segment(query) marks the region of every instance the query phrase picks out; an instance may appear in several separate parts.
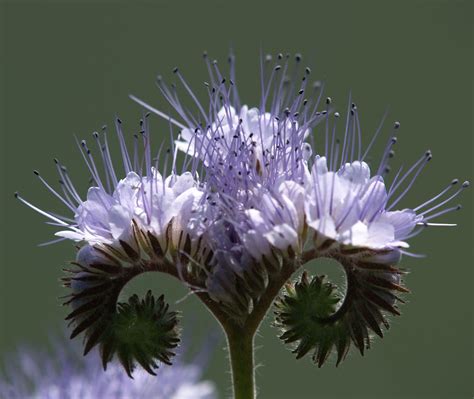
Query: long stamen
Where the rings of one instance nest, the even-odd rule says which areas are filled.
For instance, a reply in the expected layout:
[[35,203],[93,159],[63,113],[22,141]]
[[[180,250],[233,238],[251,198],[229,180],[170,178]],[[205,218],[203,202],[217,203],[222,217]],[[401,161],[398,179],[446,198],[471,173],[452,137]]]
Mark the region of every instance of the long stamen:
[[175,120],[165,113],[160,111],[133,95],[129,95],[130,100],[131,99],[138,104],[149,111],[159,116],[164,119],[169,121],[181,129],[185,129],[187,127],[186,126]]
[[123,164],[125,172],[125,174],[128,174],[132,169],[131,161],[130,158],[123,134],[122,129],[122,123],[120,119],[116,117],[115,123],[117,136],[118,138],[121,151],[122,155]]
[[331,99],[332,98],[328,97],[326,99],[326,114],[325,121],[326,119],[325,128],[325,150],[324,154],[326,157],[327,158],[329,154],[328,155],[329,139],[329,106],[331,103]]
[[67,223],[56,217],[47,212],[46,212],[35,206],[21,197],[18,193],[15,193],[15,198],[16,198],[21,202],[29,207],[38,213],[59,224],[62,226],[68,227],[75,230],[79,232],[79,230],[74,228]]
[[84,161],[85,162],[94,181],[98,186],[103,188],[100,177],[97,175],[95,170],[94,169],[94,165],[91,165],[90,162],[91,156],[90,151],[87,147],[86,143],[83,139],[80,144],[76,137],[76,142]]
[[388,142],[380,162],[379,167],[376,173],[377,175],[381,175],[387,166],[387,163],[388,159],[392,156],[392,150],[393,146],[397,143],[397,137],[393,136],[388,140]]
[[434,214],[426,218],[424,218],[424,221],[428,221],[438,217],[445,214],[453,211],[457,211],[462,209],[462,205],[458,205],[453,207],[445,209]]
[[431,152],[427,150],[423,156],[419,158],[399,180],[396,184],[392,183],[389,194],[389,199],[396,191],[417,167],[429,157],[431,156]]
[[449,197],[443,201],[427,210],[423,211],[425,212],[420,213],[420,217],[428,214],[444,205],[449,202],[456,197],[464,190],[470,186],[470,183],[466,180],[459,189],[453,194]]
[[101,156],[103,167],[105,171],[106,182],[107,190],[110,193],[112,191],[111,178],[109,173],[108,170],[106,158],[104,153],[102,143],[101,145],[100,138],[98,132],[93,132],[93,136],[95,140]]
[[232,49],[231,48],[228,60],[230,72],[230,82],[232,87],[232,91],[234,103],[235,108],[240,108],[240,100],[239,96],[236,82],[235,61],[235,56]]
[[453,179],[449,185],[444,188],[441,192],[425,202],[418,206],[412,209],[416,212],[419,210],[435,201],[443,195],[453,187],[459,183],[459,179]]
[[424,160],[421,164],[417,171],[415,173],[412,179],[408,185],[405,189],[392,203],[387,209],[388,210],[392,209],[409,191],[413,185],[417,178],[423,170],[427,164],[432,158],[431,152],[427,152]]
[[209,124],[208,116],[207,115],[204,111],[201,104],[198,100],[194,93],[189,86],[186,81],[183,77],[178,68],[175,68],[173,71],[178,77],[185,88],[193,100],[206,121],[206,124]]
[[107,163],[107,169],[111,177],[112,181],[115,187],[118,183],[118,179],[115,172],[115,168],[114,168],[110,151],[108,144],[107,135],[104,127],[103,129],[104,141],[103,151],[105,152],[105,155]]
[[82,201],[73,184],[68,175],[67,170],[64,166],[59,163],[59,161],[60,160],[54,159],[54,161],[56,165],[57,171],[61,179],[61,184],[68,193],[72,200],[74,200],[78,205],[83,202]]
[[352,94],[350,91],[349,96],[347,109],[346,116],[346,120],[345,129],[342,148],[341,161],[341,166],[344,165],[346,157],[346,146],[348,138],[349,128],[349,124],[351,117],[351,111],[350,113],[351,107],[351,103]]
[[[366,157],[370,151],[381,131],[385,121],[388,114],[388,109],[387,109],[384,114],[378,127],[365,151],[363,157],[362,155],[361,161],[364,161]],[[395,125],[397,129],[400,125],[397,121]]]

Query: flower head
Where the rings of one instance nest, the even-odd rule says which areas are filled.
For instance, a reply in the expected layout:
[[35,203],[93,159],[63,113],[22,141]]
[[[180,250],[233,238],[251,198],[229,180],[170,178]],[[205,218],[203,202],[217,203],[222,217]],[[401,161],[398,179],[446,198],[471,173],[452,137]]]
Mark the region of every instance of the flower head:
[[[97,145],[103,173],[99,172],[100,166],[85,140],[81,141],[79,148],[94,185],[88,189],[86,198],[82,199],[72,181],[65,166],[55,159],[56,168],[60,178],[60,192],[55,189],[35,170],[35,174],[46,187],[73,213],[72,217],[58,215],[54,212],[43,211],[16,194],[20,201],[47,217],[53,225],[64,228],[55,234],[59,237],[93,245],[106,245],[117,247],[123,241],[139,252],[138,244],[133,234],[133,220],[139,229],[152,235],[164,248],[179,247],[182,243],[180,237],[192,234],[187,228],[192,216],[192,212],[201,199],[202,193],[194,176],[195,171],[188,171],[178,174],[174,165],[170,174],[164,178],[158,171],[161,150],[153,161],[151,152],[149,126],[146,116],[140,120],[141,137],[135,136],[134,150],[130,152],[126,146],[120,118],[116,122],[116,130],[121,150],[122,172],[113,164],[106,133],[92,133]],[[139,140],[141,140],[142,153],[139,154]],[[124,173],[124,178],[118,179],[119,173]],[[168,229],[172,230],[174,234],[167,234]]]
[[[431,150],[427,152],[403,173],[403,165],[389,184],[388,175],[390,169],[389,162],[394,155],[393,148],[398,139],[392,134],[388,139],[387,144],[379,162],[372,170],[366,159],[381,130],[381,125],[363,153],[362,135],[356,105],[351,103],[346,119],[346,126],[342,143],[336,136],[336,124],[339,114],[335,112],[333,129],[326,127],[326,134],[332,129],[332,135],[326,135],[323,153],[315,157],[311,169],[309,186],[305,203],[305,213],[308,226],[318,234],[332,240],[342,246],[370,249],[376,251],[393,250],[408,254],[405,249],[409,247],[407,240],[419,233],[425,226],[453,226],[448,224],[431,223],[433,219],[451,211],[460,209],[460,206],[444,207],[468,186],[470,182],[465,182],[451,195],[447,194],[458,183],[457,179],[453,180],[442,192],[417,206],[399,209],[395,208],[409,192],[432,157]],[[394,132],[400,128],[400,123],[396,122],[393,127]]]
[[[178,83],[169,85],[159,76],[159,89],[172,108],[174,114],[167,114],[133,96],[134,101],[181,130],[166,155],[171,173],[159,173],[159,156],[152,157],[148,116],[142,119],[133,151],[127,150],[120,120],[116,122],[123,171],[118,172],[113,163],[106,136],[95,133],[104,173],[100,174],[88,145],[84,141],[78,146],[95,184],[82,201],[65,168],[57,162],[62,194],[55,190],[37,173],[42,182],[74,213],[72,218],[42,211],[19,196],[21,201],[44,215],[61,228],[57,236],[87,243],[85,251],[93,258],[83,261],[79,251],[76,270],[66,280],[72,291],[73,320],[77,332],[86,331],[86,349],[101,341],[92,311],[107,309],[114,315],[118,293],[133,276],[146,271],[161,271],[179,278],[210,307],[223,323],[228,319],[241,327],[253,322],[255,315],[262,316],[283,284],[306,262],[322,257],[335,258],[346,270],[348,288],[344,299],[318,322],[339,333],[343,329],[362,353],[369,341],[369,329],[380,335],[380,325],[388,325],[383,313],[398,314],[396,291],[406,291],[399,276],[404,273],[395,267],[403,254],[414,255],[407,251],[409,240],[428,226],[449,226],[434,219],[461,207],[447,205],[470,184],[466,182],[453,192],[458,181],[454,180],[438,194],[410,208],[398,208],[432,157],[430,150],[405,171],[402,167],[391,180],[387,174],[397,139],[391,132],[377,165],[367,158],[384,127],[382,122],[367,145],[356,105],[350,99],[344,118],[334,110],[331,97],[322,102],[322,86],[317,82],[310,84],[311,69],[301,67],[301,56],[261,57],[261,100],[256,106],[242,104],[237,90],[234,55],[229,56],[229,77],[205,53],[204,62],[210,78],[205,84],[208,100],[201,102],[177,67],[173,71]],[[294,300],[280,301],[284,309],[310,310],[331,295],[321,295],[322,280],[307,278],[288,291]],[[291,339],[303,342],[305,351],[321,344],[319,330],[312,337],[292,335]],[[183,91],[195,105],[188,109],[180,98]],[[81,279],[93,285],[74,291]],[[319,325],[298,327],[297,331],[311,331]],[[178,152],[185,154],[178,174]],[[329,349],[324,347],[319,361],[324,362]],[[307,301],[294,307],[285,305],[301,300]],[[345,119],[343,130],[339,132],[341,118]],[[284,323],[292,318],[278,317]],[[393,132],[401,126],[395,122]]]
[[177,362],[171,367],[161,367],[156,376],[152,376],[141,370],[136,372],[133,379],[128,378],[122,371],[118,363],[113,362],[106,372],[101,370],[97,352],[88,357],[81,357],[75,345],[73,349],[62,340],[56,340],[54,344],[54,351],[50,352],[46,351],[42,352],[24,348],[9,360],[6,369],[6,375],[0,378],[0,397],[12,399],[95,399],[99,398],[116,399],[211,399],[216,397],[215,387],[211,382],[202,380],[202,374],[205,363],[205,349],[191,361],[185,361],[183,351],[179,354]]

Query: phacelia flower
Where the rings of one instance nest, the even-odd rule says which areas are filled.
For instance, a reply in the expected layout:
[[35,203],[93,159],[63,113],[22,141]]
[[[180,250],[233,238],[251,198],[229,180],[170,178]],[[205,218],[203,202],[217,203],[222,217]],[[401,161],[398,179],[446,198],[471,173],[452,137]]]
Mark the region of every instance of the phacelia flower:
[[[116,130],[121,150],[123,173],[125,177],[119,180],[117,176],[119,172],[113,164],[106,133],[100,134],[94,131],[93,136],[97,144],[101,166],[94,158],[86,140],[81,141],[79,148],[88,170],[95,185],[89,189],[85,201],[81,198],[71,179],[65,166],[55,159],[56,168],[60,178],[61,192],[56,191],[36,170],[35,174],[41,181],[73,214],[72,218],[41,210],[16,194],[21,201],[48,218],[52,224],[66,229],[57,232],[56,236],[78,242],[116,247],[121,247],[120,243],[125,243],[135,250],[140,251],[139,244],[133,234],[133,220],[139,229],[154,237],[163,248],[179,247],[183,242],[179,240],[193,233],[186,229],[191,219],[193,209],[197,206],[203,193],[199,188],[192,171],[188,171],[178,174],[174,168],[168,176],[164,177],[158,172],[160,153],[152,160],[152,154],[148,122],[146,117],[140,120],[140,137],[136,134],[133,152],[128,150],[125,141],[120,118],[116,122]],[[142,143],[142,154],[138,153],[139,139]],[[100,165],[104,173],[99,173]],[[170,229],[174,234],[169,234]]]
[[[370,342],[369,329],[382,336],[380,326],[389,326],[384,314],[399,314],[397,292],[405,292],[398,264],[402,255],[414,255],[407,251],[409,240],[428,226],[450,226],[438,223],[437,218],[461,207],[448,205],[469,183],[452,192],[458,181],[454,180],[438,194],[410,208],[398,208],[433,155],[429,151],[405,171],[401,167],[392,180],[387,178],[396,138],[391,134],[379,163],[375,164],[367,157],[384,128],[382,122],[366,146],[356,105],[349,100],[342,135],[338,129],[338,120],[344,119],[333,107],[329,96],[323,101],[323,86],[318,82],[310,83],[311,69],[302,67],[302,56],[266,56],[261,58],[261,98],[258,104],[242,104],[237,88],[234,55],[229,56],[229,76],[205,54],[204,61],[210,78],[205,83],[206,103],[200,100],[177,67],[173,71],[178,83],[168,85],[160,75],[157,85],[173,112],[168,114],[131,95],[133,100],[180,131],[172,140],[165,164],[170,166],[169,173],[159,173],[159,156],[152,157],[148,116],[143,118],[133,151],[128,151],[119,119],[116,124],[123,167],[120,172],[114,166],[105,135],[94,134],[105,173],[102,177],[86,142],[79,146],[94,184],[83,201],[63,166],[57,162],[62,195],[38,175],[45,184],[73,213],[72,218],[41,210],[20,197],[22,201],[45,216],[62,229],[56,235],[84,243],[75,262],[77,268],[67,273],[66,284],[72,291],[69,303],[73,308],[71,319],[78,332],[86,331],[86,349],[101,343],[101,311],[113,317],[119,292],[130,279],[144,271],[161,271],[177,277],[207,305],[225,328],[242,328],[254,332],[280,290],[288,282],[283,297],[277,301],[277,323],[284,331],[282,338],[289,343],[297,342],[298,357],[314,349],[314,359],[321,365],[335,346],[341,361],[352,342],[362,353]],[[289,278],[307,262],[322,257],[334,258],[344,267],[348,285],[344,297],[337,300],[333,290],[320,278],[304,276],[298,283],[289,283]],[[182,91],[194,105],[189,109],[181,99]],[[140,141],[143,155],[137,155]],[[392,129],[398,130],[400,125],[397,121]],[[185,153],[181,163],[178,153]]]
[[[469,182],[464,182],[459,189],[449,196],[448,192],[459,182],[455,178],[442,192],[413,208],[395,209],[396,205],[406,196],[424,168],[433,157],[429,150],[404,173],[402,166],[389,185],[386,178],[389,171],[388,161],[394,156],[393,147],[398,139],[394,136],[390,137],[374,173],[365,160],[380,131],[379,128],[367,148],[363,150],[362,138],[356,105],[352,103],[346,119],[346,126],[342,145],[336,137],[336,121],[332,129],[327,127],[323,153],[315,157],[311,170],[310,182],[305,203],[305,213],[308,226],[320,236],[325,237],[342,246],[371,249],[375,251],[392,250],[408,253],[403,249],[409,247],[407,240],[417,234],[426,226],[451,226],[432,222],[433,219],[451,211],[460,209],[460,206],[444,207],[464,189],[469,186]],[[396,121],[393,129],[398,131],[400,124]],[[335,113],[334,120],[339,119],[339,114]],[[328,129],[333,132],[328,135]]]
[[192,360],[185,361],[183,351],[178,355],[178,359],[172,367],[161,367],[156,376],[152,376],[141,370],[136,372],[133,379],[128,378],[118,363],[113,362],[105,373],[100,368],[100,362],[96,352],[87,357],[80,356],[77,346],[71,347],[63,340],[55,340],[53,351],[44,350],[40,351],[24,348],[8,359],[5,375],[0,377],[0,397],[12,399],[96,399],[100,398],[117,399],[210,399],[218,397],[213,383],[202,379],[207,355],[204,350]]

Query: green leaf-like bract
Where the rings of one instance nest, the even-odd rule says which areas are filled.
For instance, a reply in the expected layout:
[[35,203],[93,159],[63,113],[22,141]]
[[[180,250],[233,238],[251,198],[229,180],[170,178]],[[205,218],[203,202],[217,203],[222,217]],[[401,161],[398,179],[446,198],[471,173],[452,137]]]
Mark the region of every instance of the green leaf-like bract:
[[285,343],[295,345],[293,351],[298,359],[312,351],[312,360],[320,367],[324,364],[333,350],[337,352],[337,365],[344,359],[352,343],[363,355],[365,349],[370,347],[369,329],[383,338],[382,326],[389,327],[382,311],[394,314],[400,314],[394,303],[399,298],[390,291],[397,291],[408,292],[405,288],[392,280],[400,271],[391,267],[386,267],[382,273],[353,268],[345,268],[348,281],[348,287],[343,302],[339,305],[340,300],[334,285],[325,281],[324,276],[316,276],[310,279],[305,271],[296,283],[290,283],[286,285],[284,294],[275,301],[276,325],[282,329],[283,333],[280,337]]

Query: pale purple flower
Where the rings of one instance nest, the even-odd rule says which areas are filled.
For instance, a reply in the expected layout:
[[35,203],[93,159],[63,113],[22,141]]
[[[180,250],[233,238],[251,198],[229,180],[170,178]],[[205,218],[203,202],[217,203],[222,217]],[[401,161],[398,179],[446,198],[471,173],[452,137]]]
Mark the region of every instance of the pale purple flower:
[[81,356],[76,345],[72,347],[61,340],[54,342],[54,351],[45,350],[41,351],[24,348],[7,360],[5,375],[0,377],[0,398],[11,399],[173,399],[212,399],[217,397],[214,383],[202,379],[203,369],[206,363],[205,359],[207,355],[203,349],[192,361],[184,361],[184,354],[180,353],[172,367],[163,365],[157,372],[157,376],[153,376],[142,370],[137,370],[134,374],[134,379],[130,379],[123,371],[122,367],[117,363],[110,364],[106,371],[102,370],[98,353],[94,352],[91,356],[85,357]]
[[[377,250],[395,250],[410,255],[405,249],[409,247],[408,240],[418,234],[427,226],[449,227],[454,225],[433,222],[438,217],[461,208],[460,205],[446,206],[470,184],[466,181],[455,191],[458,180],[454,180],[438,194],[411,208],[395,208],[409,192],[432,157],[431,151],[426,151],[424,155],[406,170],[401,166],[392,180],[387,178],[390,170],[389,161],[394,155],[393,148],[397,141],[395,135],[389,137],[384,151],[376,168],[372,172],[366,160],[384,124],[380,125],[367,147],[363,148],[362,132],[359,120],[357,106],[351,103],[347,113],[344,133],[340,142],[337,138],[336,122],[339,117],[338,113],[334,114],[333,125],[326,121],[325,138],[321,138],[321,155],[316,156],[312,165],[305,204],[305,214],[308,226],[322,236],[332,239],[342,245]],[[400,128],[400,123],[396,122],[393,128],[394,132]]]
[[370,177],[370,169],[366,163],[357,161],[346,164],[336,171],[328,171],[326,157],[317,159],[313,167],[312,174],[314,181],[314,187],[309,194],[306,204],[306,214],[309,226],[327,237],[348,245],[378,249],[398,247],[403,248],[409,247],[407,243],[403,241],[423,219],[412,210],[386,211],[385,209],[388,198],[387,191],[383,180],[380,176]]
[[[42,210],[16,194],[18,199],[49,219],[49,224],[62,228],[54,234],[62,239],[68,239],[79,242],[85,242],[91,245],[104,244],[118,247],[121,240],[138,250],[132,234],[133,221],[140,229],[153,235],[164,249],[170,244],[177,248],[181,245],[182,235],[192,234],[188,227],[193,211],[199,204],[203,193],[194,177],[196,171],[186,171],[177,174],[174,162],[170,174],[164,178],[158,170],[161,148],[154,159],[152,155],[148,122],[146,117],[140,121],[140,137],[135,135],[134,149],[130,151],[126,146],[120,119],[115,124],[122,157],[120,168],[113,164],[106,133],[100,134],[95,132],[93,136],[98,146],[96,158],[84,139],[80,144],[79,148],[94,184],[88,191],[85,200],[80,196],[71,179],[65,166],[55,159],[56,168],[60,178],[60,191],[56,190],[36,170],[35,173],[41,181],[68,210],[73,213],[72,217]],[[124,178],[119,180],[120,173],[125,174]],[[166,164],[170,154],[169,149],[166,158]],[[166,233],[171,226],[171,234]]]
[[[250,108],[246,105],[242,106],[237,114],[235,107],[226,104],[217,112],[216,119],[212,124],[207,126],[204,133],[188,128],[182,129],[176,144],[177,148],[186,153],[200,158],[208,165],[217,164],[232,155],[234,151],[238,151],[242,144],[250,150],[250,167],[260,169],[265,173],[267,169],[263,167],[278,151],[276,147],[278,142],[275,138],[277,132],[283,132],[283,138],[302,134],[304,139],[310,134],[309,129],[304,130],[299,127],[298,122],[286,119],[284,124],[280,123],[279,117],[268,112],[263,113],[257,108]],[[303,145],[303,155],[307,160],[311,154],[311,149],[309,145]],[[291,149],[286,147],[288,153]]]
[[282,180],[273,192],[269,190],[261,195],[259,199],[259,206],[245,211],[247,217],[251,228],[246,232],[243,233],[243,241],[248,251],[257,259],[264,255],[269,255],[272,247],[285,252],[288,248],[292,248],[296,252],[300,251],[304,243],[303,237],[304,223],[304,216],[305,192],[304,186],[292,180]]

